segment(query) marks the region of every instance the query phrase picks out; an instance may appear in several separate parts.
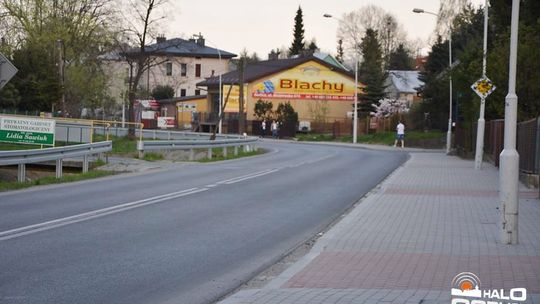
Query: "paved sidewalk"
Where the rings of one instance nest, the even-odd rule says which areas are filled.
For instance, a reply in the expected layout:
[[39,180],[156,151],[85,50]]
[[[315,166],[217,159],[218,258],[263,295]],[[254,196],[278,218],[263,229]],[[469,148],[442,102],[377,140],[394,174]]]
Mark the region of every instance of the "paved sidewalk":
[[[504,245],[499,243],[498,182],[498,170],[492,166],[485,164],[483,170],[475,171],[473,162],[439,153],[412,153],[409,161],[396,171],[371,194],[317,242],[308,254],[262,289],[242,290],[224,300],[219,304],[240,304],[255,303],[259,304],[410,303],[451,303],[450,291],[452,279],[460,272],[473,272],[481,279],[480,289],[505,289],[506,296],[510,288],[522,287],[527,288],[527,303],[540,303],[540,201],[537,197],[538,190],[522,188],[520,192],[519,245]],[[499,300],[505,304],[511,301]]]

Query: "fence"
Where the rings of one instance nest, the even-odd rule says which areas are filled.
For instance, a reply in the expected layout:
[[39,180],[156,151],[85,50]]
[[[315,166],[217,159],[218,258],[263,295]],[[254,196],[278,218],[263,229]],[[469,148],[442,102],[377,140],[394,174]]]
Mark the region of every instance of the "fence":
[[[517,123],[517,150],[520,156],[520,171],[532,174],[540,174],[540,117]],[[504,119],[498,119],[486,122],[484,141],[484,154],[497,166],[499,166],[499,157],[504,147]],[[472,157],[476,148],[476,140],[477,123],[472,124],[460,124],[455,131],[455,146],[459,155],[466,157]]]

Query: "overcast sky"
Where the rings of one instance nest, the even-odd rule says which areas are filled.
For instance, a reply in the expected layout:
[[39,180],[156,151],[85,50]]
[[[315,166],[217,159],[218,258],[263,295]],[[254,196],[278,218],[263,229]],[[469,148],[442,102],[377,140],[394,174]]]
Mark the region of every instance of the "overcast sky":
[[[370,4],[374,4],[395,15],[408,34],[409,39],[419,38],[427,42],[435,27],[436,17],[428,14],[416,14],[411,11],[415,7],[438,13],[440,1],[436,0],[282,0],[171,0],[174,7],[170,12],[167,17],[170,22],[163,30],[168,38],[181,37],[187,38],[193,34],[201,32],[206,39],[208,45],[238,54],[244,47],[251,53],[256,51],[262,59],[266,59],[270,50],[283,46],[290,46],[293,36],[294,19],[298,5],[302,7],[304,20],[305,38],[309,40],[315,36],[318,45],[322,50],[334,54],[336,49],[336,33],[339,21],[322,17],[325,12],[339,18],[344,14]],[[476,7],[485,0],[470,0]]]

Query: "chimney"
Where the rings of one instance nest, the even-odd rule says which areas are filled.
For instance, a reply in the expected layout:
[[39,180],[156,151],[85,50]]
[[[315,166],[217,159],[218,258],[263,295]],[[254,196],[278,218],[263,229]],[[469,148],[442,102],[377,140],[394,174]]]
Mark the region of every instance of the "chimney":
[[203,46],[204,48],[205,44],[205,40],[200,32],[199,35],[198,34],[196,42],[199,46]]
[[166,37],[162,34],[160,35],[156,38],[156,41],[158,44],[163,43],[167,41]]

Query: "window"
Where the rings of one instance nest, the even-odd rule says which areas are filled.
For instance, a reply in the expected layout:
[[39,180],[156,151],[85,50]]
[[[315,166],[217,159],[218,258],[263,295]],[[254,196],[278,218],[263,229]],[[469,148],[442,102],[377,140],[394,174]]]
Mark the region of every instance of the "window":
[[186,96],[186,89],[181,89],[180,92],[180,96],[182,97]]
[[186,76],[187,74],[187,64],[183,63],[181,65],[181,76]]
[[196,67],[195,76],[196,77],[201,77],[201,64],[196,64],[195,69]]
[[172,76],[172,62],[166,62],[166,75],[168,76]]
[[195,90],[195,95],[200,95],[200,90],[198,89]]

